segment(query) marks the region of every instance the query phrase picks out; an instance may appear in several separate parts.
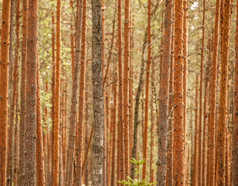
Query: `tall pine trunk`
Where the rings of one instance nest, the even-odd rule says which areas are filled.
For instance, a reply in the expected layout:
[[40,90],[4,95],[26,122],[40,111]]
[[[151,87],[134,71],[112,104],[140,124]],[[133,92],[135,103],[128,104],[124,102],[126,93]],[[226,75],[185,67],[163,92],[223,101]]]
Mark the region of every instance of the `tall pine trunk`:
[[26,95],[27,93],[26,102],[26,116],[25,137],[25,154],[26,158],[25,165],[25,185],[36,185],[36,116],[37,94],[37,52],[38,28],[37,30],[38,22],[38,0],[33,0],[29,1],[29,5],[28,14],[29,15],[28,22],[28,30],[31,30],[28,34],[27,43],[27,72]]
[[229,42],[230,22],[231,0],[225,0],[224,2],[222,18],[221,33],[222,33],[221,40],[222,45],[221,50],[221,71],[220,92],[219,103],[220,105],[219,110],[218,127],[217,131],[218,135],[217,134],[216,155],[217,161],[216,164],[216,184],[219,186],[225,185],[225,169],[224,171],[225,163],[225,135],[227,124],[226,114],[227,110],[227,100],[228,76],[228,72],[229,50]]
[[148,13],[147,17],[148,22],[147,29],[147,35],[148,45],[147,56],[146,73],[146,77],[145,100],[145,115],[144,119],[143,138],[143,158],[145,161],[144,165],[143,163],[142,178],[143,180],[146,179],[147,160],[147,149],[148,127],[149,109],[149,100],[150,78],[151,60],[151,2],[152,1],[148,0]]
[[237,185],[238,185],[238,139],[237,141],[238,137],[238,0],[237,0],[236,5],[237,9],[236,16],[236,43],[235,47],[236,53],[235,72],[235,76],[234,95],[234,113],[233,120],[234,124],[233,129],[233,144],[232,149],[233,147],[232,154],[232,181],[234,186]]
[[24,178],[25,154],[24,152],[25,148],[25,120],[26,100],[26,83],[27,59],[27,26],[28,22],[27,18],[28,4],[28,0],[23,0],[23,6],[22,4],[23,11],[22,15],[23,19],[22,28],[22,37],[21,60],[22,61],[21,66],[21,91],[20,96],[21,100],[20,111],[20,140],[19,145],[20,143],[19,160],[19,185],[24,185]]
[[6,179],[7,157],[7,136],[8,114],[8,76],[9,54],[9,42],[10,20],[10,6],[11,8],[10,0],[3,0],[2,7],[2,19],[1,40],[1,54],[0,75],[0,85],[1,89],[0,96],[1,97],[0,102],[0,155],[0,185],[6,185]]
[[174,112],[173,135],[173,162],[174,166],[173,169],[174,179],[174,183],[172,183],[179,186],[181,185],[185,185],[185,147],[185,140],[184,142],[185,137],[185,133],[184,126],[182,125],[184,117],[183,114],[183,86],[182,82],[183,78],[183,31],[182,33],[183,27],[183,4],[182,0],[175,0],[175,59],[174,82]]
[[211,99],[210,104],[210,122],[208,130],[209,130],[209,152],[208,177],[208,185],[213,185],[215,182],[215,136],[216,116],[216,100],[217,80],[217,70],[218,50],[219,30],[220,10],[220,0],[216,0],[215,20],[214,38],[213,41],[213,54],[212,61],[211,80],[211,86],[210,95]]
[[80,0],[81,1],[77,1],[77,6],[76,21],[75,25],[76,29],[75,40],[75,50],[73,76],[73,81],[71,103],[70,113],[71,117],[70,118],[69,135],[70,137],[68,142],[67,161],[67,169],[66,184],[68,185],[72,185],[73,181],[73,173],[74,157],[76,132],[76,128],[77,108],[77,100],[78,88],[79,70],[80,50],[80,46],[81,36],[80,38],[81,32],[81,14],[82,10],[81,5],[82,1]]
[[56,30],[56,51],[55,78],[55,88],[54,93],[55,91],[54,110],[54,117],[53,136],[53,181],[53,185],[58,186],[59,184],[59,162],[60,158],[59,147],[60,143],[59,142],[59,137],[60,117],[60,80],[61,52],[61,32],[60,28],[61,24],[61,0],[57,0],[57,10],[56,15],[57,19]]

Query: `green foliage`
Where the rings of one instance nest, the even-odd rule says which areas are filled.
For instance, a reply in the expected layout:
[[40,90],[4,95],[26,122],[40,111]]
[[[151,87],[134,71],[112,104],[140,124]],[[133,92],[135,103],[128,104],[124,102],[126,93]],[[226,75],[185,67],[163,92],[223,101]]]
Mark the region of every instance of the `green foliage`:
[[[127,179],[127,180],[118,181],[118,183],[120,183],[124,185],[133,186],[152,186],[157,184],[156,182],[152,183],[147,183],[146,180],[134,179],[132,179],[132,178],[128,176]],[[133,158],[129,161],[138,167],[136,169],[136,174],[139,179],[139,170],[140,164],[141,166],[144,162],[145,164],[145,159],[139,160],[135,160],[137,159]]]

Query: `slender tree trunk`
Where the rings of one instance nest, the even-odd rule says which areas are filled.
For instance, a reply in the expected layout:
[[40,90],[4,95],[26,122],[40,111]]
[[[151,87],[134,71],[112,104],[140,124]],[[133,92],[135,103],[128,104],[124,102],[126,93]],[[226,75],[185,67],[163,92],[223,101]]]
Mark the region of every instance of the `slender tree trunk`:
[[159,125],[158,129],[159,143],[158,153],[159,157],[158,164],[157,181],[159,185],[164,186],[166,185],[167,160],[168,140],[169,135],[168,134],[168,119],[169,97],[169,72],[170,68],[171,52],[171,40],[172,22],[171,17],[172,19],[172,1],[170,1],[172,0],[166,1],[165,7],[164,28],[164,40],[167,42],[163,42],[163,54],[162,65],[161,78],[160,95],[160,99],[159,106],[160,104],[159,113]]
[[225,181],[224,179],[225,173],[224,167],[225,163],[225,132],[227,125],[226,115],[227,109],[227,99],[228,77],[228,72],[229,50],[229,42],[230,22],[231,0],[225,0],[224,3],[224,7],[222,17],[222,22],[221,29],[222,35],[221,60],[221,72],[220,93],[220,98],[219,102],[220,106],[219,108],[218,129],[217,133],[218,131],[216,150],[217,163],[216,170],[216,185],[220,186],[224,185]]
[[199,157],[198,151],[199,143],[198,138],[199,140],[198,135],[198,129],[199,131],[198,124],[198,108],[199,104],[198,97],[198,76],[197,74],[196,81],[196,90],[195,103],[196,101],[195,106],[195,123],[194,140],[194,160],[193,158],[194,170],[192,180],[192,185],[197,186],[198,186],[198,155]]
[[[150,101],[151,109],[151,119],[150,136],[151,137],[150,144],[150,174],[149,172],[150,178],[150,182],[153,183],[154,181],[154,170],[153,166],[154,162],[153,160],[154,146],[154,136],[156,120],[155,113],[155,103],[154,105],[155,100],[154,95],[156,94],[155,91],[155,87],[153,86],[151,86],[151,103]],[[156,63],[152,62],[151,76],[151,85],[153,85],[153,83],[155,80],[155,64]]]
[[15,139],[14,134],[14,130],[16,109],[18,92],[18,74],[19,68],[18,70],[19,60],[19,30],[20,24],[19,20],[20,16],[20,2],[19,0],[17,1],[17,5],[18,6],[14,7],[16,12],[16,37],[15,56],[14,62],[13,75],[12,81],[13,87],[13,91],[11,95],[12,97],[10,109],[10,115],[9,122],[10,126],[8,132],[9,130],[8,141],[8,150],[7,167],[8,171],[7,176],[8,176],[7,185],[12,185],[14,177],[13,175],[14,173],[14,150],[13,152],[14,146],[14,142],[19,139]]
[[[168,156],[167,163],[167,180],[166,185],[168,186],[172,185],[173,177],[172,179],[173,173],[172,167],[173,165],[172,149],[173,147],[172,140],[173,132],[172,128],[173,124],[173,113],[174,105],[173,107],[174,100],[173,102],[174,94],[173,96],[174,88],[174,24],[172,24],[172,32],[171,51],[170,70],[170,78],[169,97],[169,113],[168,117],[170,117],[168,125],[169,129],[168,140],[168,147],[167,158]],[[174,18],[174,7],[173,5],[172,10],[173,11],[172,15]]]
[[72,69],[72,82],[74,77],[75,63],[75,37],[74,32],[73,19],[74,21],[73,16],[74,18],[73,13],[74,13],[73,10],[74,9],[73,4],[73,0],[70,0],[71,16],[71,22],[70,26],[71,32],[70,38],[71,42],[71,53]]
[[51,161],[50,162],[50,171],[49,169],[50,176],[49,174],[50,180],[50,184],[53,184],[53,144],[53,132],[55,120],[54,114],[55,106],[55,74],[56,70],[55,57],[55,17],[53,11],[52,14],[52,70],[52,96],[51,100],[52,106],[51,114],[52,122],[52,129],[50,134],[49,134],[52,141],[51,142],[49,145],[50,153],[49,151],[49,156]]
[[9,53],[9,42],[10,20],[10,9],[11,3],[10,5],[11,0],[4,0],[2,4],[2,17],[1,48],[1,54],[0,75],[0,85],[1,89],[0,96],[1,97],[0,102],[0,155],[0,185],[6,185],[6,180],[7,158],[7,136],[8,114],[8,75]]
[[38,0],[33,0],[29,1],[29,5],[28,14],[29,15],[28,22],[28,28],[31,32],[28,33],[27,44],[27,72],[26,95],[27,93],[26,102],[26,123],[25,137],[26,144],[25,142],[26,147],[25,154],[26,152],[25,159],[26,157],[25,168],[25,185],[36,185],[36,116],[37,94],[37,56],[37,49],[38,31],[37,27],[38,23]]
[[103,87],[102,64],[102,19],[101,2],[97,0],[91,0],[92,6],[92,71],[93,93],[93,99],[94,121],[94,129],[92,145],[92,185],[103,186],[103,147],[104,146],[103,141],[104,133],[103,135],[104,127],[104,110]]
[[217,54],[218,50],[219,30],[220,10],[220,0],[216,0],[215,20],[214,38],[213,41],[213,54],[212,63],[211,82],[211,90],[210,95],[211,99],[210,104],[210,122],[208,130],[209,130],[209,151],[208,180],[208,185],[214,186],[215,182],[215,128],[216,122],[215,124],[216,118],[216,97],[217,77],[217,58],[218,60]]
[[143,136],[143,158],[145,161],[144,165],[143,163],[142,178],[143,180],[146,179],[146,175],[147,159],[147,150],[148,126],[149,108],[149,99],[150,77],[151,59],[151,2],[152,1],[148,0],[148,23],[147,28],[148,46],[147,58],[146,73],[146,80],[145,99],[145,112]]
[[75,180],[74,185],[81,185],[82,181],[82,171],[81,173],[82,165],[81,167],[82,162],[83,148],[82,149],[83,143],[83,130],[84,126],[83,125],[84,101],[85,97],[84,96],[85,78],[85,74],[86,54],[86,19],[87,1],[85,0],[83,0],[82,7],[83,7],[82,18],[82,27],[81,42],[81,46],[80,73],[80,81],[79,96],[79,100],[78,121],[78,129],[77,134],[78,136],[76,140],[76,163]]
[[189,169],[188,163],[188,159],[189,159],[188,155],[188,151],[186,139],[187,135],[187,85],[188,67],[188,59],[187,55],[188,47],[188,17],[187,19],[188,13],[187,0],[183,0],[183,8],[184,12],[183,21],[183,58],[184,56],[183,65],[183,96],[184,108],[183,112],[184,116],[183,122],[185,133],[185,155],[185,183],[187,186],[188,182],[188,167]]
[[124,66],[123,89],[123,134],[123,140],[124,146],[123,144],[124,165],[125,179],[128,175],[129,177],[129,132],[129,128],[128,105],[128,97],[129,85],[128,87],[129,72],[128,67],[129,69],[129,45],[130,27],[129,29],[130,21],[130,0],[125,0],[125,15],[124,34]]
[[183,40],[182,34],[183,22],[183,5],[182,0],[175,0],[175,65],[176,67],[174,71],[174,102],[175,106],[174,109],[173,142],[173,160],[174,168],[173,166],[174,182],[173,184],[180,186],[178,185],[185,185],[185,156],[185,141],[184,126],[180,124],[183,123],[184,116],[183,115],[183,86],[182,82],[183,76],[183,71],[182,67],[183,61],[183,44],[182,40]]
[[236,15],[236,43],[235,47],[236,53],[235,72],[235,76],[234,95],[234,104],[233,125],[233,135],[232,155],[232,183],[234,186],[238,186],[238,139],[237,141],[238,137],[238,0],[237,0],[236,5],[237,10]]
[[118,175],[117,180],[122,180],[124,177],[123,157],[123,122],[123,107],[122,109],[123,103],[122,105],[123,99],[123,95],[122,97],[123,92],[122,75],[122,30],[121,26],[122,22],[121,18],[122,14],[121,10],[122,2],[121,0],[118,0],[118,31],[117,29],[118,34],[117,38],[118,48],[118,68],[119,84],[118,103],[118,137],[117,141],[118,141],[117,147],[118,151],[117,160],[117,173],[118,171],[117,177]]
[[115,182],[115,170],[116,162],[115,164],[116,142],[116,124],[117,104],[117,72],[116,68],[117,69],[116,65],[114,65],[114,71],[113,76],[114,82],[112,86],[113,98],[113,105],[111,118],[112,128],[112,154],[111,171],[111,186],[114,186]]
[[23,11],[22,15],[23,19],[22,28],[22,46],[21,51],[22,51],[21,55],[22,59],[21,70],[21,98],[20,121],[20,141],[19,164],[19,185],[24,185],[24,174],[25,168],[24,170],[25,164],[25,122],[26,98],[26,83],[27,59],[27,27],[28,21],[27,17],[28,5],[28,0],[23,0]]
[[59,155],[60,157],[59,150],[59,135],[60,115],[60,80],[61,52],[61,29],[60,31],[61,23],[61,0],[57,0],[57,13],[56,36],[56,52],[55,77],[55,91],[54,89],[55,95],[55,100],[54,115],[53,138],[53,185],[58,186],[59,184]]
[[74,71],[73,76],[74,74],[73,81],[71,102],[70,115],[71,115],[70,120],[69,135],[70,137],[68,142],[67,161],[67,173],[66,184],[70,186],[72,185],[73,181],[73,173],[74,159],[75,143],[76,131],[77,105],[78,83],[79,75],[78,77],[79,71],[80,49],[81,37],[80,38],[81,32],[81,14],[82,10],[81,6],[82,2],[81,0],[77,2],[77,6],[76,21],[75,25],[76,29],[75,42],[75,58]]
[[37,169],[37,185],[42,186],[46,185],[45,184],[44,164],[43,159],[44,159],[43,150],[42,132],[41,115],[41,106],[40,85],[40,63],[38,58],[37,61],[37,130],[36,147],[36,159],[37,165],[36,163]]
[[14,185],[18,185],[18,181],[19,167],[19,114],[18,109],[19,111],[18,92],[18,88],[19,88],[17,85],[17,93],[16,108],[16,112],[14,120],[15,120],[14,134],[14,138],[18,140],[15,140],[14,145],[14,168],[13,181]]

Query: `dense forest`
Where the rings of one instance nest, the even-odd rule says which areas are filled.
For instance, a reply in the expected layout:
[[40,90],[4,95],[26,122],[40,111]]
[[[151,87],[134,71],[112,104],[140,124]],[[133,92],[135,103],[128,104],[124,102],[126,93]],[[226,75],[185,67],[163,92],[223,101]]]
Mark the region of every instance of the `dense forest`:
[[137,186],[188,186],[238,186],[238,0],[58,0],[1,0],[0,5],[0,18],[1,22],[0,37],[0,186],[79,186],[83,185],[102,186],[126,185]]

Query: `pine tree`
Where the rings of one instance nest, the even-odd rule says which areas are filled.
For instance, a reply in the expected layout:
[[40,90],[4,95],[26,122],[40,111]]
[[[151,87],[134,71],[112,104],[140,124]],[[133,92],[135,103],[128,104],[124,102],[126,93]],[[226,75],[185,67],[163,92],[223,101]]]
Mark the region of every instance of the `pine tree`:
[[6,185],[6,180],[7,158],[7,136],[8,114],[8,79],[9,47],[9,42],[10,20],[10,6],[11,8],[10,0],[4,0],[2,3],[2,14],[1,45],[1,54],[0,75],[0,85],[1,89],[0,96],[0,132],[0,164],[0,185]]
[[29,1],[28,11],[28,15],[30,15],[28,19],[28,31],[29,29],[27,40],[27,69],[26,92],[27,96],[26,99],[26,115],[25,138],[25,176],[25,185],[36,185],[36,116],[37,94],[37,47],[38,31],[37,27],[38,17],[38,0]]

